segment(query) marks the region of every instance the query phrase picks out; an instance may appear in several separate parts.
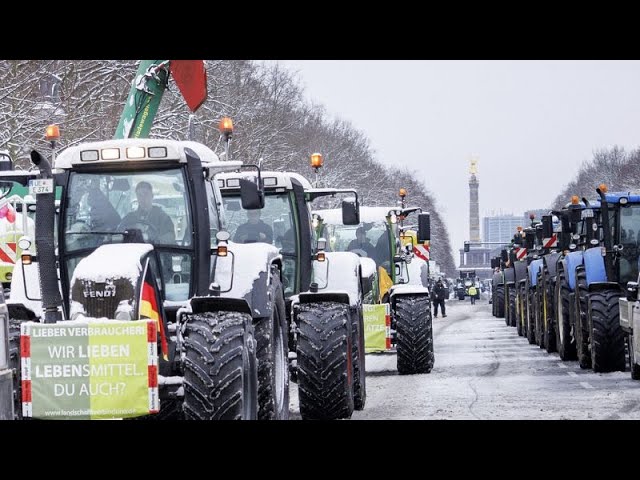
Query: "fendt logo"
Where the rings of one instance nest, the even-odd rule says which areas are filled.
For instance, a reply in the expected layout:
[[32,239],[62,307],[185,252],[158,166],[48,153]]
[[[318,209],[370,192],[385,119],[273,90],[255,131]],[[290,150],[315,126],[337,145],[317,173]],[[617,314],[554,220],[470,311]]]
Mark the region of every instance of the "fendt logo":
[[83,294],[84,298],[110,298],[116,296],[116,287],[112,281],[108,280],[107,282],[103,283],[98,283],[91,281],[83,281]]

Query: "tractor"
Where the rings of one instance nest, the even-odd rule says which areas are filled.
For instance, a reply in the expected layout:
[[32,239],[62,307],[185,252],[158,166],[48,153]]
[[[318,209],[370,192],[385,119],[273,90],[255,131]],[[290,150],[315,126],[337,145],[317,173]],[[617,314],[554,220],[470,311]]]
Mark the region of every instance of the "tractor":
[[[327,419],[350,418],[354,409],[363,410],[366,400],[366,387],[364,353],[363,299],[371,280],[365,278],[363,265],[358,256],[352,253],[336,253],[325,251],[325,240],[316,236],[312,223],[311,202],[317,198],[348,194],[342,201],[340,223],[346,225],[359,224],[359,209],[357,193],[350,189],[314,188],[305,177],[297,173],[264,171],[258,179],[253,172],[237,171],[218,175],[218,182],[227,216],[230,234],[236,241],[251,245],[263,242],[272,244],[279,249],[283,260],[283,278],[292,378],[298,382],[301,417],[305,419]],[[264,186],[265,202],[258,217],[242,208],[241,181],[251,179]],[[312,164],[318,160],[312,156]]]
[[[396,348],[398,374],[430,373],[434,364],[431,305],[429,292],[429,252],[427,243],[430,238],[430,216],[418,207],[405,207],[406,190],[401,189],[401,207],[361,207],[359,226],[344,226],[338,221],[337,210],[319,210],[315,212],[320,230],[325,238],[329,239],[328,248],[333,252],[347,251],[351,248],[362,257],[369,256],[365,249],[351,242],[357,241],[358,229],[362,229],[371,244],[375,241],[371,257],[377,266],[378,280],[378,294],[376,303],[389,303],[391,314],[391,345]],[[417,225],[404,225],[405,218],[418,211]]]
[[[26,186],[30,181],[50,187],[36,195],[36,256],[29,251],[31,240],[23,238],[20,279],[39,277],[40,299],[25,291],[21,296],[35,303],[10,303],[11,341],[16,346],[20,322],[27,320],[49,323],[96,318],[123,320],[154,318],[158,321],[159,376],[160,418],[219,419],[287,418],[289,414],[286,329],[282,280],[282,257],[273,245],[243,245],[232,242],[224,224],[224,212],[215,174],[242,166],[241,162],[221,162],[213,151],[197,142],[150,139],[122,139],[78,144],[58,153],[53,171],[48,160],[35,150],[30,157],[39,170],[27,172],[1,172],[0,179]],[[264,205],[258,185],[242,181],[243,208],[260,208]],[[153,194],[179,199],[172,218],[162,213],[162,203],[154,202]],[[62,187],[61,206],[55,231],[54,187]],[[14,387],[20,399],[20,369],[14,362]],[[16,285],[16,275],[11,289],[29,289],[27,282]],[[148,310],[149,298],[155,299],[156,311]]]
[[[586,237],[582,263],[576,268],[575,276],[579,300],[576,300],[576,328],[579,360],[582,368],[592,368],[597,372],[624,371],[626,362],[625,346],[628,340],[630,355],[634,347],[633,337],[621,327],[619,303],[625,296],[628,282],[634,282],[638,276],[638,264],[640,253],[638,244],[640,227],[640,195],[629,192],[608,192],[606,185],[602,184],[596,188],[600,201],[599,209],[600,215],[587,218],[588,224],[585,229],[589,233]],[[635,359],[630,363],[635,366]]]

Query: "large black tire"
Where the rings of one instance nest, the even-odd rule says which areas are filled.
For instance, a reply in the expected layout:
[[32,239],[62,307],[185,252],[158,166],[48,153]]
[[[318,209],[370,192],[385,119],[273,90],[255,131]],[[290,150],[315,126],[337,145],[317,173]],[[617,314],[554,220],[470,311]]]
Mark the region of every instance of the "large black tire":
[[517,328],[518,335],[522,335],[521,331],[521,327],[519,327],[518,316],[517,301],[517,297],[516,293],[515,286],[509,286],[509,325]]
[[545,315],[543,298],[544,296],[544,281],[542,272],[538,272],[537,277],[537,282],[535,290],[535,301],[534,305],[535,317],[535,328],[536,342],[543,350],[545,347],[545,338],[544,331]]
[[591,358],[594,372],[601,372],[624,371],[626,362],[625,351],[625,336],[619,321],[619,307],[618,300],[621,294],[618,290],[605,290],[588,294],[588,323],[591,333]]
[[555,327],[555,311],[553,302],[554,288],[554,283],[550,281],[545,283],[545,288],[543,292],[543,308],[545,312],[545,317],[543,318],[544,340],[546,350],[549,354],[557,351],[557,343]]
[[354,312],[352,312],[352,343],[353,357],[352,361],[354,381],[354,406],[355,410],[363,410],[366,402],[366,379],[365,356],[364,324],[362,307],[361,306]]
[[496,287],[495,296],[495,309],[497,317],[502,318],[505,316],[505,304],[504,287],[505,286],[501,285]]
[[632,380],[640,380],[640,365],[636,364],[635,361],[634,346],[633,335],[631,332],[627,337],[627,343],[629,354],[629,364],[631,375]]
[[514,298],[515,308],[515,325],[517,330],[517,334],[520,336],[526,335],[524,327],[521,320],[522,310],[521,306],[522,302],[518,291],[514,289],[515,299]]
[[188,315],[184,335],[184,347],[186,354],[184,365],[184,402],[183,407],[186,419],[205,420],[257,419],[258,409],[258,387],[256,349],[251,315],[245,313],[221,311]]
[[426,295],[400,295],[395,298],[394,314],[397,336],[397,365],[398,373],[402,375],[407,374],[430,373],[434,364],[432,321],[430,301]]
[[537,339],[536,332],[536,294],[535,289],[530,289],[528,280],[525,284],[524,296],[525,302],[525,308],[524,312],[525,316],[525,322],[527,326],[527,339],[530,344],[535,344]]
[[590,336],[590,330],[588,326],[587,313],[587,304],[588,288],[586,282],[586,272],[581,268],[576,275],[576,288],[574,308],[575,332],[577,355],[579,366],[583,369],[588,369],[592,368],[592,358],[589,350]]
[[20,342],[20,326],[22,322],[20,320],[10,319],[9,326],[9,367],[13,372],[13,400],[14,418],[17,420],[22,419],[21,376]]
[[300,303],[297,319],[298,336],[297,343],[297,360],[300,412],[303,419],[330,419],[351,418],[354,408],[353,350],[352,345],[351,320],[348,305],[336,302]]
[[577,354],[575,342],[572,342],[571,332],[570,315],[569,288],[566,282],[565,272],[559,270],[555,290],[556,333],[557,347],[560,358],[565,361],[577,359]]
[[288,336],[284,298],[278,270],[274,268],[271,273],[269,298],[273,299],[272,316],[260,318],[255,321],[255,336],[257,344],[258,378],[258,393],[259,405],[258,420],[285,420],[289,418],[289,384],[288,361]]

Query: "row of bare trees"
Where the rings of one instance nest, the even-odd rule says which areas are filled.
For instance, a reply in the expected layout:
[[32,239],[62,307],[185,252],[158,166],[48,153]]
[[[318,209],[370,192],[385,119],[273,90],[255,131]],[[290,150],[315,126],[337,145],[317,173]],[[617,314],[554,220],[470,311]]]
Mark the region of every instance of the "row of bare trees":
[[[365,135],[346,121],[330,118],[322,106],[308,102],[296,76],[279,64],[248,61],[208,60],[206,65],[208,78],[208,99],[191,120],[196,126],[194,139],[216,148],[220,141],[217,125],[222,116],[232,117],[235,126],[232,148],[233,158],[254,163],[261,159],[264,168],[278,170],[291,170],[312,178],[308,161],[310,154],[317,151],[324,155],[325,163],[322,173],[322,184],[338,187],[354,187],[362,196],[364,206],[396,205],[399,187],[407,188],[411,205],[421,206],[432,214],[432,256],[448,276],[455,276],[455,268],[447,230],[437,210],[434,199],[414,172],[384,166],[376,158]],[[28,169],[28,153],[33,148],[48,149],[43,133],[47,124],[58,123],[62,133],[61,148],[84,141],[112,138],[137,67],[136,60],[23,60],[7,60],[0,62],[0,149],[8,149],[19,166]],[[151,133],[153,137],[184,139],[189,137],[189,111],[177,88],[171,82],[169,91],[165,93]]]
[[635,191],[640,181],[640,148],[627,153],[623,148],[617,146],[613,147],[596,151],[592,159],[584,162],[576,176],[555,199],[553,208],[560,208],[568,203],[572,195],[577,195],[581,198],[596,198],[595,188],[601,183],[605,183],[610,191]]

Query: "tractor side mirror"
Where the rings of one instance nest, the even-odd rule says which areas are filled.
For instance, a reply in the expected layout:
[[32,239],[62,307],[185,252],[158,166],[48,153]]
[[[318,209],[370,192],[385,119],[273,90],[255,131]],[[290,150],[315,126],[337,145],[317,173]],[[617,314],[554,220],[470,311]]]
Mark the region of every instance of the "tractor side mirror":
[[241,178],[240,181],[241,204],[243,209],[250,210],[263,209],[265,203],[263,185],[258,185],[258,181],[252,181],[247,179]]
[[499,263],[498,259],[494,258],[492,258],[491,261],[491,268],[494,269],[498,267],[499,267]]
[[420,213],[418,216],[418,242],[423,243],[421,242],[430,241],[430,214],[426,213]]
[[509,257],[508,258],[508,253],[506,249],[502,249],[501,252],[501,257],[500,257],[503,262],[507,262]]
[[360,225],[360,217],[359,204],[355,198],[352,197],[347,199],[342,200],[342,223],[345,225]]
[[542,228],[543,238],[549,238],[553,236],[553,227],[552,216],[550,215],[545,215],[543,216],[542,217]]

